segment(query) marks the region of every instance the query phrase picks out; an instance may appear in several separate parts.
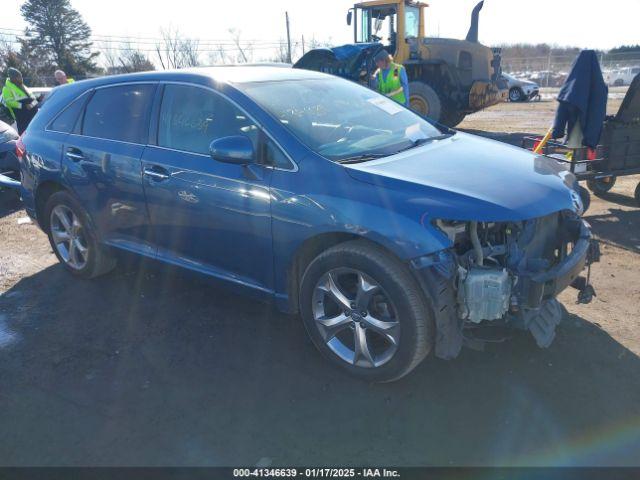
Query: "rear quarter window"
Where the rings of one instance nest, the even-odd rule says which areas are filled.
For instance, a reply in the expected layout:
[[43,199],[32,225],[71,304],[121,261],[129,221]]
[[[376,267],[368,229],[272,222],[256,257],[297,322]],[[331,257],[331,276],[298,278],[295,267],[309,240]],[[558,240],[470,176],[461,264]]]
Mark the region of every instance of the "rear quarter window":
[[47,129],[58,132],[67,133],[72,132],[77,122],[87,97],[83,94],[62,110],[49,125]]
[[148,140],[150,110],[156,88],[155,84],[133,84],[101,88],[96,91],[87,105],[83,120],[82,135],[140,144],[146,144]]

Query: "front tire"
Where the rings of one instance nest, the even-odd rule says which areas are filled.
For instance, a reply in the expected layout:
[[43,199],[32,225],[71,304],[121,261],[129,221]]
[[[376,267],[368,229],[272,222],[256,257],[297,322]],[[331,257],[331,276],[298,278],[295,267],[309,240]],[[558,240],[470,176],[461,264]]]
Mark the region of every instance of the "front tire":
[[409,103],[412,110],[422,116],[428,117],[436,122],[440,122],[442,115],[442,103],[435,90],[425,83],[417,81],[409,82],[409,90],[410,94]]
[[93,278],[106,273],[114,268],[116,262],[109,254],[105,247],[98,242],[89,217],[78,201],[66,191],[59,191],[50,196],[44,208],[44,217],[47,223],[46,229],[52,249],[60,262],[73,275],[83,278]]
[[524,95],[523,91],[519,88],[518,87],[514,87],[509,90],[509,100],[512,102],[520,102],[524,100]]
[[316,346],[333,364],[366,381],[381,382],[396,380],[407,374],[423,360],[431,349],[434,328],[433,317],[420,288],[406,266],[377,246],[359,240],[340,244],[322,253],[311,262],[302,277],[299,300],[300,311],[307,331]]

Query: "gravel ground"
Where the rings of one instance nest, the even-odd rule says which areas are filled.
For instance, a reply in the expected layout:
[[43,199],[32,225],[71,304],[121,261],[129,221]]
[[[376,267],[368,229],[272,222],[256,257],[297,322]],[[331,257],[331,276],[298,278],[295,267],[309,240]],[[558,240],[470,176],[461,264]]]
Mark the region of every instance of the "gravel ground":
[[[592,276],[598,295],[590,306],[577,306],[573,290],[561,295],[567,311],[552,347],[540,351],[526,334],[481,352],[466,350],[453,362],[429,359],[403,380],[387,385],[368,385],[353,380],[327,365],[307,339],[299,319],[277,314],[270,306],[234,296],[205,279],[144,263],[121,266],[114,273],[93,281],[75,281],[57,265],[44,234],[31,224],[18,224],[24,213],[14,195],[0,191],[0,465],[600,465],[640,465],[640,335],[637,325],[640,302],[640,212],[631,199],[638,178],[621,179],[607,199],[594,198],[587,217],[603,244],[603,260],[593,268]],[[529,104],[503,104],[469,117],[460,127],[517,144],[522,133],[543,133],[550,123],[556,104],[545,99]],[[611,98],[612,110],[620,100]]]

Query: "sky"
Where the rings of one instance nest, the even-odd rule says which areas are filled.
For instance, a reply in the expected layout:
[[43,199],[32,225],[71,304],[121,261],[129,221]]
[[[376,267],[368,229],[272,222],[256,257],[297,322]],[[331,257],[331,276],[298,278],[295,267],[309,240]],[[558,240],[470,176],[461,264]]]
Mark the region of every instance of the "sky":
[[[210,1],[182,0],[176,2],[137,0],[71,0],[72,5],[78,10],[96,35],[147,37],[158,37],[161,27],[171,27],[190,37],[211,40],[230,40],[229,28],[236,28],[241,31],[241,38],[265,41],[277,41],[286,37],[284,11],[289,12],[293,40],[299,40],[303,34],[306,41],[314,37],[318,40],[328,40],[335,45],[352,42],[352,29],[346,25],[346,12],[354,2],[349,0],[268,0]],[[640,43],[640,30],[637,23],[640,16],[640,0],[485,0],[485,5],[480,17],[480,41],[488,45],[518,43],[546,43],[587,48],[609,49],[618,45]],[[429,36],[464,38],[469,25],[470,13],[477,0],[428,0],[426,28]],[[18,11],[23,0],[2,0],[3,5],[0,28],[24,29],[25,25]]]

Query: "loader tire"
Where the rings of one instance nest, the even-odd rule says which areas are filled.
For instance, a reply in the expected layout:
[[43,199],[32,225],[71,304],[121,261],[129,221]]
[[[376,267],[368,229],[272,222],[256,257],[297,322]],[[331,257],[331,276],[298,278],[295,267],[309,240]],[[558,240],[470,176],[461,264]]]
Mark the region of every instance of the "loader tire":
[[441,121],[443,111],[442,108],[442,103],[435,90],[425,83],[417,81],[409,82],[409,90],[410,94],[409,103],[412,110],[422,116],[427,117],[437,122]]
[[449,127],[454,128],[463,121],[466,116],[466,113],[458,110],[453,110],[445,109],[442,113],[441,118],[439,122],[440,123]]

